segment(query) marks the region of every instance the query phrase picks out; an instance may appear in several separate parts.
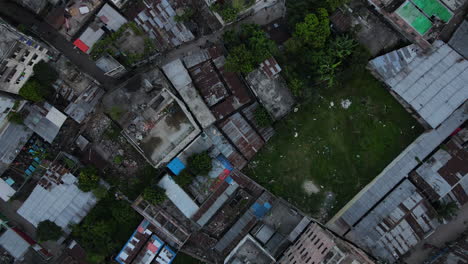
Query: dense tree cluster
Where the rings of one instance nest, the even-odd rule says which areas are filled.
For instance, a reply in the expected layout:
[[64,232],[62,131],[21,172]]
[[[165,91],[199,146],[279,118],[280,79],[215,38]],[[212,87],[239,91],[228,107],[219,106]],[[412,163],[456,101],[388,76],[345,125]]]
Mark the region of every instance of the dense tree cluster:
[[80,224],[72,227],[72,235],[86,251],[89,263],[106,263],[106,258],[116,252],[128,238],[141,220],[141,216],[137,212],[133,210],[127,202],[115,200],[114,198],[109,196],[99,201],[93,209],[89,213]]
[[43,61],[39,61],[33,68],[34,75],[27,81],[19,91],[19,95],[28,100],[35,102],[39,102],[44,100],[44,98],[50,96],[54,89],[53,89],[52,85],[56,80],[58,78],[58,74],[53,67]]
[[212,168],[212,164],[211,157],[209,156],[207,151],[203,151],[205,152],[198,153],[193,155],[188,158],[188,165],[187,165],[189,170],[196,175],[206,175],[210,172]]
[[99,178],[97,169],[95,167],[89,166],[82,169],[79,174],[78,181],[78,186],[82,191],[87,192],[91,191],[99,187],[99,182],[100,178]]
[[156,185],[157,186],[150,186],[144,189],[143,194],[144,195],[142,195],[145,200],[155,205],[160,204],[166,200],[167,198],[166,194],[164,189]]
[[226,61],[226,69],[232,72],[248,73],[252,71],[262,62],[273,55],[277,52],[276,44],[272,40],[268,38],[266,34],[258,25],[252,24],[243,24],[239,31],[226,31],[223,36],[224,42],[226,46],[229,50],[229,54]]
[[39,240],[40,241],[56,240],[60,238],[63,234],[62,228],[53,222],[49,220],[46,220],[39,223],[37,229],[36,233]]

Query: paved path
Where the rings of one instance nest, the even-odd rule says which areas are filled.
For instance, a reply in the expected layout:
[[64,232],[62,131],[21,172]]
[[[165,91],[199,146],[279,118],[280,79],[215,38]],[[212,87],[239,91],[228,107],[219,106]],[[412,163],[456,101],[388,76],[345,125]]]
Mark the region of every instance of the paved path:
[[456,240],[468,227],[468,204],[465,204],[459,211],[457,217],[448,223],[440,226],[436,230],[436,231],[427,238],[419,242],[411,251],[411,253],[408,257],[404,258],[404,261],[409,264],[416,264],[423,263],[431,254],[433,250],[429,249],[424,249],[423,245],[426,243],[440,248],[444,247],[446,242],[450,242]]
[[13,21],[17,23],[22,24],[29,28],[50,45],[54,47],[63,54],[80,69],[93,77],[102,84],[104,88],[108,89],[116,85],[117,81],[113,78],[106,76],[103,71],[98,68],[88,55],[81,52],[70,42],[52,27],[27,9],[14,3],[4,0],[0,0],[0,16],[5,17],[9,21]]

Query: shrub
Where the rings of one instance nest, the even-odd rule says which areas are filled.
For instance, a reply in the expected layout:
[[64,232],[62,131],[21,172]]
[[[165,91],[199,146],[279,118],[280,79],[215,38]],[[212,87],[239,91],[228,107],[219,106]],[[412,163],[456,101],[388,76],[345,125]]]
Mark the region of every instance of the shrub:
[[80,173],[78,179],[78,186],[82,191],[87,192],[88,192],[99,187],[99,178],[96,167],[89,166],[84,168],[83,168]]
[[190,173],[188,170],[184,170],[178,175],[174,176],[174,179],[176,183],[182,187],[188,186],[193,181],[194,177]]
[[257,124],[261,127],[266,127],[271,126],[272,122],[272,120],[266,109],[262,106],[258,106],[254,113],[254,117]]
[[192,172],[196,175],[206,175],[211,171],[212,167],[211,157],[209,156],[207,151],[206,151],[196,154],[195,154],[188,158],[188,167],[191,172]]
[[37,229],[37,236],[40,242],[41,241],[56,240],[60,238],[61,237],[63,232],[61,228],[53,222],[49,220],[46,220],[39,223]]
[[10,112],[8,115],[8,120],[13,123],[19,124],[23,124],[24,120],[24,116],[20,113],[16,112]]
[[164,189],[158,186],[154,186],[152,187],[146,187],[143,192],[143,198],[147,201],[151,203],[156,205],[161,203],[165,201],[167,198],[166,194]]
[[119,155],[115,156],[113,160],[115,164],[120,165],[123,161],[123,156]]
[[25,83],[19,91],[19,95],[28,100],[35,102],[40,102],[44,100],[45,93],[42,86],[41,85],[38,81],[34,79],[31,79]]

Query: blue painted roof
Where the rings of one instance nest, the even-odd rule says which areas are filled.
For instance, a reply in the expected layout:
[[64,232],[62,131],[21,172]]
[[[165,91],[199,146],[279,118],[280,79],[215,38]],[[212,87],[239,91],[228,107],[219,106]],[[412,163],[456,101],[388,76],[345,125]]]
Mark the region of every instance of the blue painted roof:
[[230,171],[234,170],[233,169],[233,168],[229,161],[221,154],[220,153],[217,157],[217,160],[221,162],[225,168],[229,170]]
[[176,157],[176,158],[173,159],[167,166],[175,175],[179,175],[181,171],[185,169],[185,166],[180,159]]
[[230,176],[226,178],[225,181],[229,184],[231,184],[233,180]]

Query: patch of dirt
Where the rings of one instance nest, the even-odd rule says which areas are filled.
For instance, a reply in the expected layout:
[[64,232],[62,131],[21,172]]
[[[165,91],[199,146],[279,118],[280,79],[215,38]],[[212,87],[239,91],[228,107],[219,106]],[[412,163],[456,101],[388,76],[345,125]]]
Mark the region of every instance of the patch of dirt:
[[304,181],[302,186],[305,192],[309,195],[320,192],[320,191],[319,187],[316,186],[313,181],[307,180],[305,181]]

